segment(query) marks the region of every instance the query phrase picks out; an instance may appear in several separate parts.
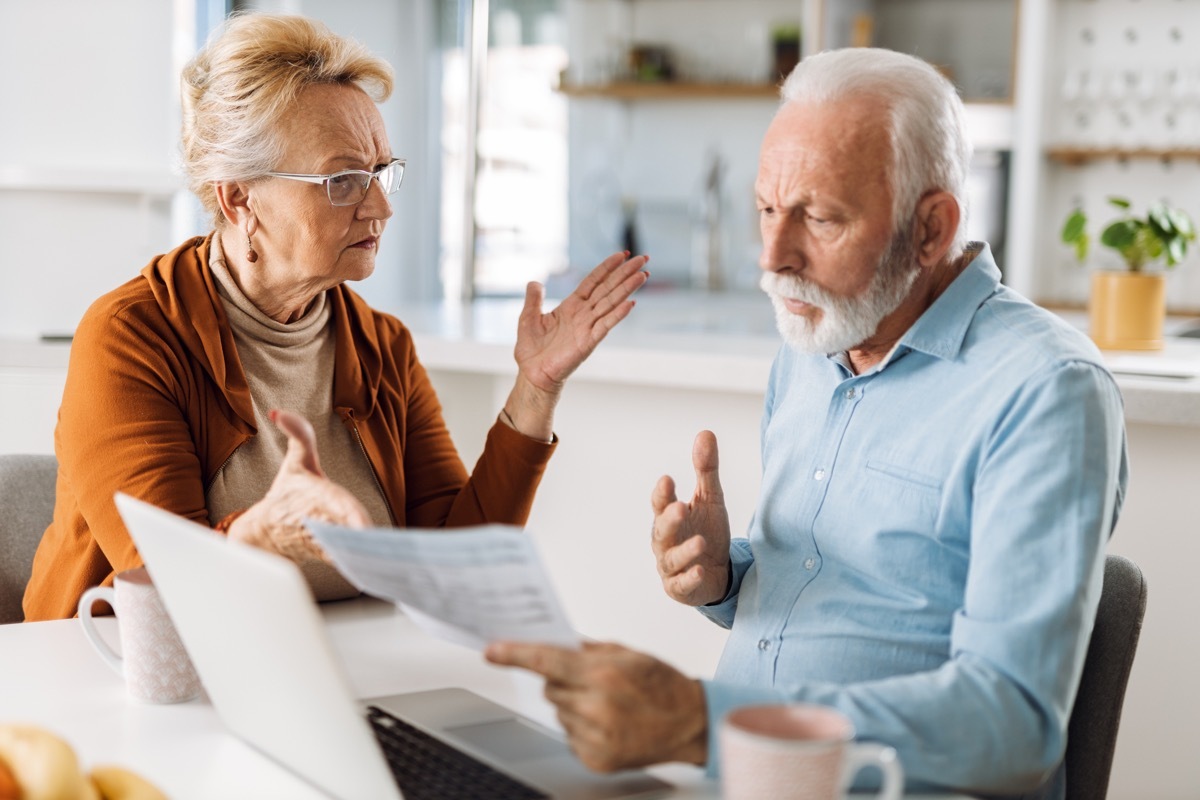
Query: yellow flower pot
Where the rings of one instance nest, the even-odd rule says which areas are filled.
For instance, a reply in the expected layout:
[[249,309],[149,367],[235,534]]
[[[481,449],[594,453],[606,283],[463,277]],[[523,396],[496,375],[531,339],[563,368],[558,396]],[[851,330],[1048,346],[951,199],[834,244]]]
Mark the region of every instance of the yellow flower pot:
[[1165,275],[1157,273],[1100,270],[1092,272],[1089,306],[1089,329],[1092,340],[1102,349],[1117,350],[1157,350],[1163,347],[1162,331],[1165,314]]

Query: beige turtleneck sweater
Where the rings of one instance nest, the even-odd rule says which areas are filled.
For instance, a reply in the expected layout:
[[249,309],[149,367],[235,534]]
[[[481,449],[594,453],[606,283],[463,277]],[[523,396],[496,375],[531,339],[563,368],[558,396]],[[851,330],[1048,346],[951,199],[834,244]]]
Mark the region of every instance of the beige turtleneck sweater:
[[[243,294],[225,264],[219,236],[214,236],[210,263],[251,392],[258,435],[237,449],[220,471],[205,496],[210,519],[215,523],[234,511],[251,506],[265,495],[281,465],[288,444],[285,436],[267,417],[272,409],[286,409],[302,414],[314,427],[321,466],[330,479],[351,491],[365,506],[374,524],[385,525],[393,523],[367,457],[333,409],[332,396],[335,344],[325,292],[317,296],[302,317],[291,323],[280,323],[265,315]],[[300,564],[317,600],[340,599],[358,593],[332,566],[319,562]]]

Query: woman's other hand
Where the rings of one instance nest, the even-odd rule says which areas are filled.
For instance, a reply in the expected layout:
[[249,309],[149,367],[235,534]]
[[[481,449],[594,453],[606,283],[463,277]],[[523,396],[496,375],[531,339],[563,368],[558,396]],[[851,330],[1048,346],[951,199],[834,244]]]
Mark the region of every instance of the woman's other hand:
[[636,303],[629,297],[650,277],[643,269],[649,258],[643,255],[630,258],[628,252],[618,252],[606,258],[584,279],[574,291],[549,313],[542,312],[545,289],[541,283],[528,283],[524,308],[520,316],[514,355],[518,365],[518,379],[505,407],[511,425],[527,436],[548,440],[552,437],[553,411],[566,380],[594,350],[612,328],[629,314]]
[[266,495],[234,520],[228,531],[229,538],[280,554],[299,564],[318,560],[327,561],[326,555],[303,524],[304,518],[314,518],[358,528],[370,526],[371,521],[364,507],[348,490],[328,479],[319,465],[313,428],[304,417],[289,411],[271,411],[271,420],[288,438],[288,448],[279,471]]

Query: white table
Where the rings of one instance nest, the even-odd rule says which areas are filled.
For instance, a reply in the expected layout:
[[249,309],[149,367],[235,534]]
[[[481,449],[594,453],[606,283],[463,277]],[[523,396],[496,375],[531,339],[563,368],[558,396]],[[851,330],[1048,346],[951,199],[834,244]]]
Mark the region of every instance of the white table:
[[[321,798],[325,795],[225,731],[211,705],[204,698],[176,705],[145,705],[127,698],[122,680],[98,657],[80,629],[78,619],[0,626],[0,722],[29,722],[54,731],[71,744],[85,769],[103,763],[120,764],[148,777],[176,800],[222,798]],[[557,728],[551,707],[542,699],[540,682],[525,673],[489,666],[478,653],[427,637],[389,603],[363,599],[322,606],[335,649],[341,654],[352,689],[361,697],[461,685]],[[696,767],[671,765],[654,768],[654,773],[680,787],[675,797],[719,797],[717,787]],[[102,633],[116,644],[116,622],[111,617],[96,620]]]

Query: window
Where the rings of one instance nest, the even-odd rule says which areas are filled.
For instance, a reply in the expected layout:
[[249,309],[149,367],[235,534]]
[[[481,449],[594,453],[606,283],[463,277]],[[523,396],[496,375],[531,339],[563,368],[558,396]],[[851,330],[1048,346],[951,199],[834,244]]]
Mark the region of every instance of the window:
[[[464,44],[471,3],[441,0],[439,11],[441,74],[441,179],[440,274],[449,295],[522,295],[528,280],[543,281],[567,268],[567,101],[555,89],[559,74],[567,65],[564,19],[558,0],[499,0],[489,5],[487,56],[480,80],[478,121],[471,137],[469,62]],[[469,173],[471,141],[476,155],[474,177]]]

